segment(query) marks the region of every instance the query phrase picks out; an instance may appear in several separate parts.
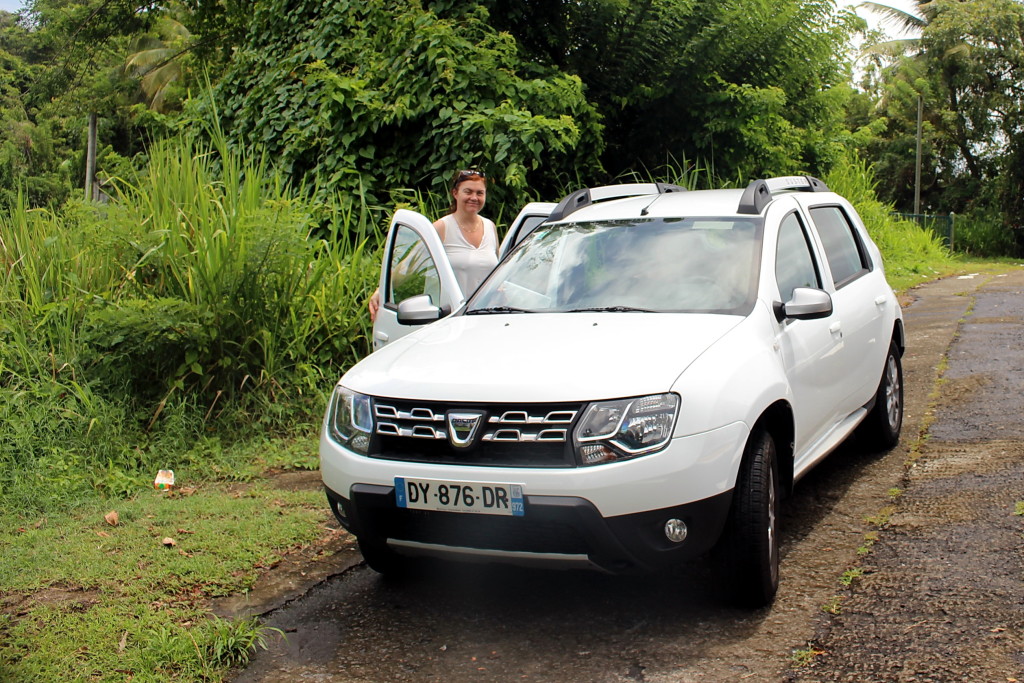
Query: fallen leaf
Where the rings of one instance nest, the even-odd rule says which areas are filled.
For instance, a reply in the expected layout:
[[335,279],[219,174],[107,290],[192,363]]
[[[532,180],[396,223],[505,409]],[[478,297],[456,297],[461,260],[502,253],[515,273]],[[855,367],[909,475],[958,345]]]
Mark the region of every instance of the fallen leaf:
[[124,631],[119,643],[118,650],[119,652],[123,652],[126,648],[128,635],[128,631]]
[[96,535],[103,538],[109,538],[110,534],[104,531],[98,531],[97,530]]
[[177,545],[176,541],[172,538],[166,537],[162,540],[162,544],[167,547],[173,547]]
[[117,526],[119,523],[119,515],[117,511],[109,511],[104,517],[107,524],[111,526]]

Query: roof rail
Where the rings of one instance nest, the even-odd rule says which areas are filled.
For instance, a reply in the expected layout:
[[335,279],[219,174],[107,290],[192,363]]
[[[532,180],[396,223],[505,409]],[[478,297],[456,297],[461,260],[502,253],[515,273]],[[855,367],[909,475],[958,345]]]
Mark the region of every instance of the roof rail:
[[814,177],[808,176],[783,176],[774,178],[753,180],[745,189],[739,203],[738,213],[759,215],[770,201],[774,193],[785,191],[820,192],[826,192],[830,191],[824,182]]
[[578,210],[599,201],[630,197],[686,191],[686,188],[677,185],[660,183],[634,183],[603,186],[592,188],[584,188],[571,193],[563,198],[556,206],[545,222],[552,222],[561,220]]

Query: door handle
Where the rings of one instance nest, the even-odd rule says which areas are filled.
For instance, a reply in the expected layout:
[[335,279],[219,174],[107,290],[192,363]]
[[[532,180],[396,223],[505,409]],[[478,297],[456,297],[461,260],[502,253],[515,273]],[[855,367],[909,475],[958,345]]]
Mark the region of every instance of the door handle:
[[829,330],[832,335],[836,335],[842,338],[841,322],[834,322],[829,328]]

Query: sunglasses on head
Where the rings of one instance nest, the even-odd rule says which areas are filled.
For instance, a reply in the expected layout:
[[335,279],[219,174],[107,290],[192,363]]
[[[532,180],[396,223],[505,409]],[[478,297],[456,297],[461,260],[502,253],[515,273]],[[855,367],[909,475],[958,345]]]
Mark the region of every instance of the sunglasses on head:
[[469,169],[467,170],[460,170],[457,175],[455,181],[455,185],[465,180],[475,177],[486,178],[486,175],[484,171],[477,169]]

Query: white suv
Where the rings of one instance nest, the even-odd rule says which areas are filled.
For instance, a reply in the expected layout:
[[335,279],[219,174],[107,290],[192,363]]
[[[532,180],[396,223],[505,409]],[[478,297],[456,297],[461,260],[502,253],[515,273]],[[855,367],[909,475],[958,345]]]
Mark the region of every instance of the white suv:
[[367,564],[384,574],[406,572],[416,556],[590,568],[616,573],[658,570],[716,549],[737,597],[751,606],[771,603],[778,585],[777,501],[812,467],[857,429],[867,448],[891,448],[898,442],[902,419],[903,314],[883,271],[880,254],[853,207],[814,177],[789,177],[754,181],[744,190],[687,191],[662,184],[583,189],[555,204],[531,204],[518,216],[502,246],[502,260],[489,278],[465,301],[429,220],[413,212],[397,211],[388,239],[381,278],[382,306],[375,329],[375,351],[340,378],[328,407],[320,443],[321,470],[331,507],[343,526],[355,534]]

